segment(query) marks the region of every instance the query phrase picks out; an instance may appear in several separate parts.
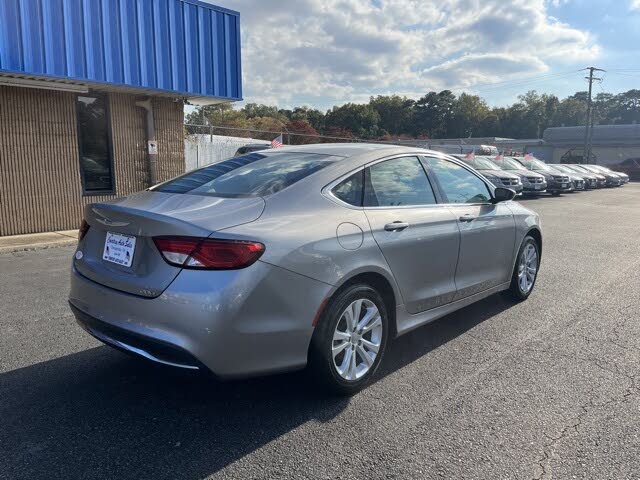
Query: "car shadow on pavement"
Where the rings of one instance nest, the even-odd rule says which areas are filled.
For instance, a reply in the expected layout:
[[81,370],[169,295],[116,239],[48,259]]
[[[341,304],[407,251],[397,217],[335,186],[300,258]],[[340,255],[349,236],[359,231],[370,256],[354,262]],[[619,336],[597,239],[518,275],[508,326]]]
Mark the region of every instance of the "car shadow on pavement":
[[[0,378],[0,478],[83,478],[165,478],[200,479],[210,475],[308,421],[326,422],[334,418],[347,407],[350,399],[321,395],[302,372],[249,380],[221,383],[206,375],[188,373],[158,366],[126,356],[107,347],[97,347],[81,352],[5,373]],[[494,296],[401,337],[392,343],[378,376],[378,381],[460,335],[486,319],[514,305],[499,296]]]

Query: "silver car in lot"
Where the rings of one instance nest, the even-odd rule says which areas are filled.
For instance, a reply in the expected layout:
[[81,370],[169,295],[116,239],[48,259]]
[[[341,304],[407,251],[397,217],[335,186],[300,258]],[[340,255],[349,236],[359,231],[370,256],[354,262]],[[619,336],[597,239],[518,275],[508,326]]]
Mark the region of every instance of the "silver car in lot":
[[83,329],[108,345],[160,363],[188,369],[206,369],[223,378],[259,375],[308,367],[322,384],[341,393],[352,394],[370,381],[384,355],[387,343],[393,338],[502,290],[519,300],[527,299],[534,287],[541,257],[542,239],[538,215],[513,201],[514,191],[493,186],[484,176],[453,158],[437,152],[405,147],[358,144],[323,144],[272,149],[241,156],[193,171],[140,193],[86,208],[71,274],[70,306]]

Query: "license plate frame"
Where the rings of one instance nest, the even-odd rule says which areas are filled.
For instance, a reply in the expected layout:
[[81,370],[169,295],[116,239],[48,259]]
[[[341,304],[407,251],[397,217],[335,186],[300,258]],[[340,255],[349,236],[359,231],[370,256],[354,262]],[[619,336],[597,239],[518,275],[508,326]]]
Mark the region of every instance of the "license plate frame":
[[135,253],[136,241],[136,236],[113,232],[108,232],[106,233],[102,259],[105,261],[129,268],[132,264]]

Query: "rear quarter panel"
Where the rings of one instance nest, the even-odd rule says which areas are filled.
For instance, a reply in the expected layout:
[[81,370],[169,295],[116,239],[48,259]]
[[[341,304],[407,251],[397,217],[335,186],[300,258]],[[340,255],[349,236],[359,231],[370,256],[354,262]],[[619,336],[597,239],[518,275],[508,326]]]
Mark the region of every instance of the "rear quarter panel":
[[216,236],[229,236],[235,238],[244,238],[262,242],[265,246],[265,252],[260,260],[328,284],[336,288],[360,273],[371,272],[379,273],[386,278],[393,288],[398,304],[401,298],[394,278],[383,255],[373,237],[366,216],[361,208],[350,208],[339,204],[320,193],[323,186],[315,182],[311,185],[301,182],[286,190],[266,199],[266,206],[263,214],[257,221],[216,232]]

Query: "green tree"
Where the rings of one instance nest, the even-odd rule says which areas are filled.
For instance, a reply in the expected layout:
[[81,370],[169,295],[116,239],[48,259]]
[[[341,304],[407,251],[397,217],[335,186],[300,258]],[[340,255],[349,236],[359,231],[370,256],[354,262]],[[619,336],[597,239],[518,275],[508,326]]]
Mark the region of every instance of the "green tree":
[[325,114],[321,111],[317,109],[312,108],[305,106],[297,107],[293,109],[291,116],[291,121],[302,120],[308,122],[316,131],[320,131],[324,130],[325,124]]
[[[188,133],[211,133],[211,127],[227,127],[224,129],[213,130],[213,133],[220,135],[238,136],[249,137],[249,133],[242,130],[248,128],[249,124],[243,111],[234,109],[232,104],[226,103],[218,104],[201,107],[186,116],[185,121]],[[236,128],[240,130],[228,130],[228,127]]]
[[370,97],[369,105],[377,112],[380,118],[379,127],[390,134],[395,136],[400,135],[409,131],[411,127],[411,119],[415,102],[416,101],[396,95],[383,96],[382,94],[375,97]]
[[368,104],[360,104],[348,103],[339,107],[333,107],[333,109],[327,112],[325,119],[326,128],[335,128],[349,130],[358,137],[367,138],[376,138],[380,131],[379,127],[380,117],[376,110]]
[[479,136],[483,120],[489,115],[489,109],[486,103],[479,96],[462,93],[455,102],[453,106],[453,110],[448,129],[448,135],[455,137],[464,137]]
[[570,126],[585,125],[587,107],[586,102],[571,96],[561,101],[552,118],[552,126]]
[[416,135],[425,135],[431,138],[448,137],[448,130],[453,114],[456,97],[450,90],[444,90],[438,93],[432,91],[423,96],[415,103],[412,122],[413,124],[413,133]]

